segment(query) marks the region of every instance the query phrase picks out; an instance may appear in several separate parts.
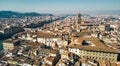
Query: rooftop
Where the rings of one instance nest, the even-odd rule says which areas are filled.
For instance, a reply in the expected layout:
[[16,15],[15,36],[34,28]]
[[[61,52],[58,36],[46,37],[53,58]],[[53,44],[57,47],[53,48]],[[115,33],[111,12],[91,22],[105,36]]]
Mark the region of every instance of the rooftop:
[[4,43],[14,43],[20,40],[16,40],[8,39],[9,40],[5,40]]
[[[105,45],[104,43],[100,42],[98,38],[92,37],[84,37],[82,38],[78,38],[74,40],[76,41],[74,41],[69,44],[69,47],[77,48],[85,50],[97,51],[106,52],[110,52],[119,53],[114,49]],[[83,45],[84,41],[88,41],[88,45],[84,45],[84,43]],[[89,44],[90,44],[90,45],[89,46]]]

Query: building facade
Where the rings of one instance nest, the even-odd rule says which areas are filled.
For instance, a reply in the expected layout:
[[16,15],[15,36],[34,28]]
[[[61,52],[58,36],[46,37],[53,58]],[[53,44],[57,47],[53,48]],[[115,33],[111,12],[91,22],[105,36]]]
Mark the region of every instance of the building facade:
[[76,54],[82,58],[87,58],[97,60],[104,60],[113,61],[117,61],[118,54],[116,53],[112,53],[102,52],[94,51],[86,50],[75,48],[69,48],[69,50],[68,51],[73,53]]

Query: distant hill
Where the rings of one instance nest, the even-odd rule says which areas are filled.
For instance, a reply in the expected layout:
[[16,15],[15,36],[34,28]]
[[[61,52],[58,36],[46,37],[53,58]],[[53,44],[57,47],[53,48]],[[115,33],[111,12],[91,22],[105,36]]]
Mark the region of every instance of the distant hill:
[[0,18],[21,18],[31,16],[29,17],[40,16],[54,16],[51,14],[41,14],[34,12],[26,13],[22,13],[11,11],[0,11]]

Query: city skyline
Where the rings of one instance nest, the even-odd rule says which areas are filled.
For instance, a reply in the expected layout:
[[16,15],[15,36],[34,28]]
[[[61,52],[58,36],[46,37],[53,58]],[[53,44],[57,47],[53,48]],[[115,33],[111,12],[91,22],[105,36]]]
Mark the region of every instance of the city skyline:
[[76,13],[93,13],[91,14],[97,13],[97,14],[101,13],[105,14],[103,13],[107,13],[111,12],[109,13],[115,12],[120,10],[119,6],[120,0],[1,0],[0,3],[0,11],[5,10],[9,10],[21,12],[33,12],[46,13],[61,14],[65,14],[65,13],[69,14]]
[[120,66],[120,10],[119,6],[120,0],[0,0],[0,66]]

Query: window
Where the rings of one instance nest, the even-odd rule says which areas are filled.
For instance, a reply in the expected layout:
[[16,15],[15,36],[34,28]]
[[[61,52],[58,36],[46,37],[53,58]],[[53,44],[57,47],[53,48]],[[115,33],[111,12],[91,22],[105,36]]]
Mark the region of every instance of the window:
[[90,42],[85,40],[83,40],[82,45],[85,46],[90,44]]

